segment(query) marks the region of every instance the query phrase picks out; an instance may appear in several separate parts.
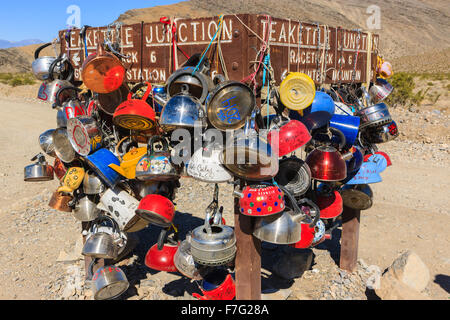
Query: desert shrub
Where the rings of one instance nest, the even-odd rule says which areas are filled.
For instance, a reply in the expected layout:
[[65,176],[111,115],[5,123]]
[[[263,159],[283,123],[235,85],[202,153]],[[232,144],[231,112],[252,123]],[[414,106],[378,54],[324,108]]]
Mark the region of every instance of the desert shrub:
[[394,108],[400,105],[403,106],[407,106],[408,104],[412,104],[412,100],[415,96],[414,92],[415,84],[413,75],[403,72],[399,72],[394,74],[394,76],[388,81],[393,85],[394,89],[391,95],[387,98],[387,102]]
[[14,87],[25,85],[33,85],[36,81],[33,75],[32,74],[24,73],[17,74],[5,73],[0,73],[0,82],[7,85]]

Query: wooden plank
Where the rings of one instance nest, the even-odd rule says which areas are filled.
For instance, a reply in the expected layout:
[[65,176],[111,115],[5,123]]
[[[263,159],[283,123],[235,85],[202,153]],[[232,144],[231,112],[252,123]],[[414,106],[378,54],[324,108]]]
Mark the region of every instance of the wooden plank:
[[261,300],[261,241],[253,236],[254,219],[239,213],[239,199],[235,198],[235,231],[237,243],[237,252],[235,264],[236,292],[236,300]]
[[349,272],[352,272],[356,269],[358,256],[359,233],[360,225],[360,210],[352,209],[344,206],[344,209],[342,217],[342,230],[341,243],[340,264],[340,268]]

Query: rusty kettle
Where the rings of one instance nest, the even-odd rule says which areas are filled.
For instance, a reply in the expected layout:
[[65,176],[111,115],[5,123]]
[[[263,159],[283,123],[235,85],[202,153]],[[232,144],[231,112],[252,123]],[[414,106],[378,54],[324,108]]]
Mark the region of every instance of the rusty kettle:
[[82,65],[81,73],[84,84],[91,90],[97,93],[104,94],[110,93],[119,89],[123,84],[125,76],[125,69],[121,61],[113,54],[105,51],[102,45],[99,43],[97,47],[97,52],[89,56]]

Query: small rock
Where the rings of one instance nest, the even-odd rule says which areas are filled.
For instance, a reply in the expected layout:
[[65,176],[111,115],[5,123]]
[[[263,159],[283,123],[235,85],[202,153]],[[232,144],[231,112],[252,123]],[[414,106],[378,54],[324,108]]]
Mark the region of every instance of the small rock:
[[415,290],[398,280],[393,276],[391,272],[386,272],[381,279],[380,288],[375,290],[376,294],[383,300],[431,300],[429,297]]
[[419,292],[425,289],[428,284],[430,280],[430,273],[427,267],[420,258],[417,254],[411,251],[407,251],[395,260],[389,269],[393,276],[401,282]]

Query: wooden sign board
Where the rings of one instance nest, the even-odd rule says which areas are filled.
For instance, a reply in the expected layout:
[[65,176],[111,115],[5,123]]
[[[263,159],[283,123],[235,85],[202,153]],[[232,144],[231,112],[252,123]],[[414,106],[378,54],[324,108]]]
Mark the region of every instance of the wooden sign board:
[[[306,73],[317,83],[366,83],[368,75],[372,80],[376,64],[379,40],[377,35],[372,36],[371,65],[372,74],[367,75],[367,33],[305,23],[298,21],[274,18],[269,22],[266,16],[243,14],[224,16],[221,40],[221,48],[230,80],[240,81],[254,71],[256,55],[263,44],[264,35],[270,33],[267,40],[270,47],[271,59],[277,84],[281,83],[281,76],[286,71],[297,71]],[[165,23],[157,22],[121,26],[120,31],[120,47],[123,54],[130,57],[122,60],[127,70],[126,81],[133,83],[144,81],[155,83],[164,83],[173,71],[172,42],[172,33]],[[177,51],[178,67],[187,60],[183,52],[189,56],[198,53],[202,53],[212,40],[218,28],[218,17],[192,19],[175,19],[177,33],[176,38],[180,50]],[[75,29],[70,32],[70,41],[65,40],[65,31],[60,31],[61,52],[67,52],[71,62],[75,69],[75,80],[81,80],[81,68],[85,58],[84,44],[79,34],[80,29]],[[95,53],[98,43],[104,41],[108,32],[108,27],[88,28],[86,35],[87,54]],[[214,42],[210,50],[213,71],[224,73],[215,53],[216,45]],[[116,37],[114,27],[110,32],[113,41]]]

